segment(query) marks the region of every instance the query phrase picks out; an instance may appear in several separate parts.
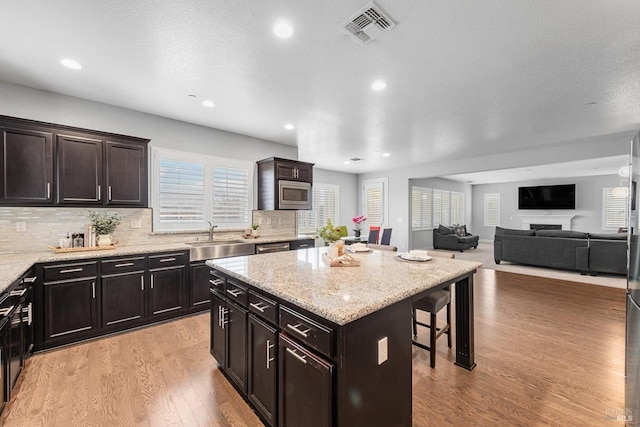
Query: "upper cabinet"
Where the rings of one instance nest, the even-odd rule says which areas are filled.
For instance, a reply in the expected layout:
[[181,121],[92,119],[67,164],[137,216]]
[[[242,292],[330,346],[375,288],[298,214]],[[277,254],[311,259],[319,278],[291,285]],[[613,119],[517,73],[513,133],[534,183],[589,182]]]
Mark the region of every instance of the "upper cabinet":
[[149,140],[20,119],[0,116],[0,129],[3,141],[0,157],[2,166],[0,204],[24,206],[87,206],[148,207],[148,190],[147,145]]
[[309,163],[279,158],[268,158],[257,162],[258,168],[258,210],[309,210],[312,206],[313,163]]
[[274,159],[277,180],[288,180],[306,182],[312,183],[313,173],[313,164],[303,162],[286,160],[284,159]]

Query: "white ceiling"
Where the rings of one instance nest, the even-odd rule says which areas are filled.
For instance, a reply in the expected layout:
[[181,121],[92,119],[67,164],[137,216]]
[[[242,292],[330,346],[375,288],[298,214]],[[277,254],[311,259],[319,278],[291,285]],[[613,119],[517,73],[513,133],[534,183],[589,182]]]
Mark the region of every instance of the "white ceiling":
[[[640,0],[526,0],[376,1],[398,25],[367,45],[356,43],[342,28],[342,24],[368,2],[364,0],[289,1],[61,0],[2,1],[0,35],[0,76],[2,80],[297,146],[300,159],[313,162],[320,168],[357,173],[525,149],[543,149],[559,143],[640,129]],[[294,36],[284,41],[274,36],[272,26],[280,18],[287,18],[295,28]],[[70,56],[84,65],[81,71],[67,70],[58,61]],[[370,90],[374,79],[385,79],[388,88],[380,93]],[[199,105],[206,98],[217,104],[210,110]],[[354,156],[366,159],[346,166],[343,161]],[[297,127],[291,132],[283,128],[289,121]]]

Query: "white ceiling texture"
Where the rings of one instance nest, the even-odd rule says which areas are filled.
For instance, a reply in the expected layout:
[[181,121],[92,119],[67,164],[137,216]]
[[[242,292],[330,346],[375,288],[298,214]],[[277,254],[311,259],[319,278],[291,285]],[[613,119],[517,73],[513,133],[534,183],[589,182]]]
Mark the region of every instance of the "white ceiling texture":
[[[6,81],[297,146],[300,158],[325,169],[359,173],[489,154],[540,148],[571,141],[639,130],[640,121],[640,0],[450,0],[376,0],[376,4],[396,25],[367,44],[361,44],[343,29],[345,22],[369,3],[362,0],[287,1],[67,0],[8,0],[0,2],[0,80]],[[285,40],[274,36],[273,25],[282,18],[293,26],[293,36]],[[73,71],[60,66],[61,58],[71,57],[82,64],[82,70]],[[384,90],[372,91],[372,83],[379,78],[387,83]],[[209,98],[216,106],[206,109],[200,103]],[[343,163],[353,157],[365,159],[351,164]],[[285,130],[285,123],[294,124],[295,130]]]

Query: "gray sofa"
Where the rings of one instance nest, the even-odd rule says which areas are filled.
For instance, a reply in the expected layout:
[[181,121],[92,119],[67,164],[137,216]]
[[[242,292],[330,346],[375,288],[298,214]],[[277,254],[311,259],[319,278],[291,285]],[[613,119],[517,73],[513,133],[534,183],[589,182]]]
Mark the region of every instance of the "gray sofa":
[[626,274],[626,234],[591,234],[582,232],[565,230],[516,230],[497,227],[494,239],[494,258],[497,265],[502,261],[508,261],[522,264],[578,271],[583,274],[590,274],[595,275],[599,273]]
[[454,250],[462,252],[466,249],[473,248],[477,248],[479,239],[479,236],[470,234],[471,233],[466,232],[466,226],[460,226],[464,228],[463,236],[459,236],[454,233],[454,228],[441,225],[439,227],[433,229],[433,245],[434,249],[443,249]]

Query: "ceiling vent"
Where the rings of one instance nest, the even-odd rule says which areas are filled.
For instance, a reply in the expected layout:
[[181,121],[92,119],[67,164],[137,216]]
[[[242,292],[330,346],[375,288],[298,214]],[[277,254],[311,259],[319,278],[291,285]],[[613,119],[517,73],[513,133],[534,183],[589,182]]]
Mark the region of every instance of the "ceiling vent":
[[393,28],[396,24],[377,6],[372,2],[356,13],[348,20],[344,24],[344,29],[356,39],[360,44],[365,44],[378,37],[384,32]]
[[355,162],[364,160],[364,159],[356,157],[355,157],[348,160]]

